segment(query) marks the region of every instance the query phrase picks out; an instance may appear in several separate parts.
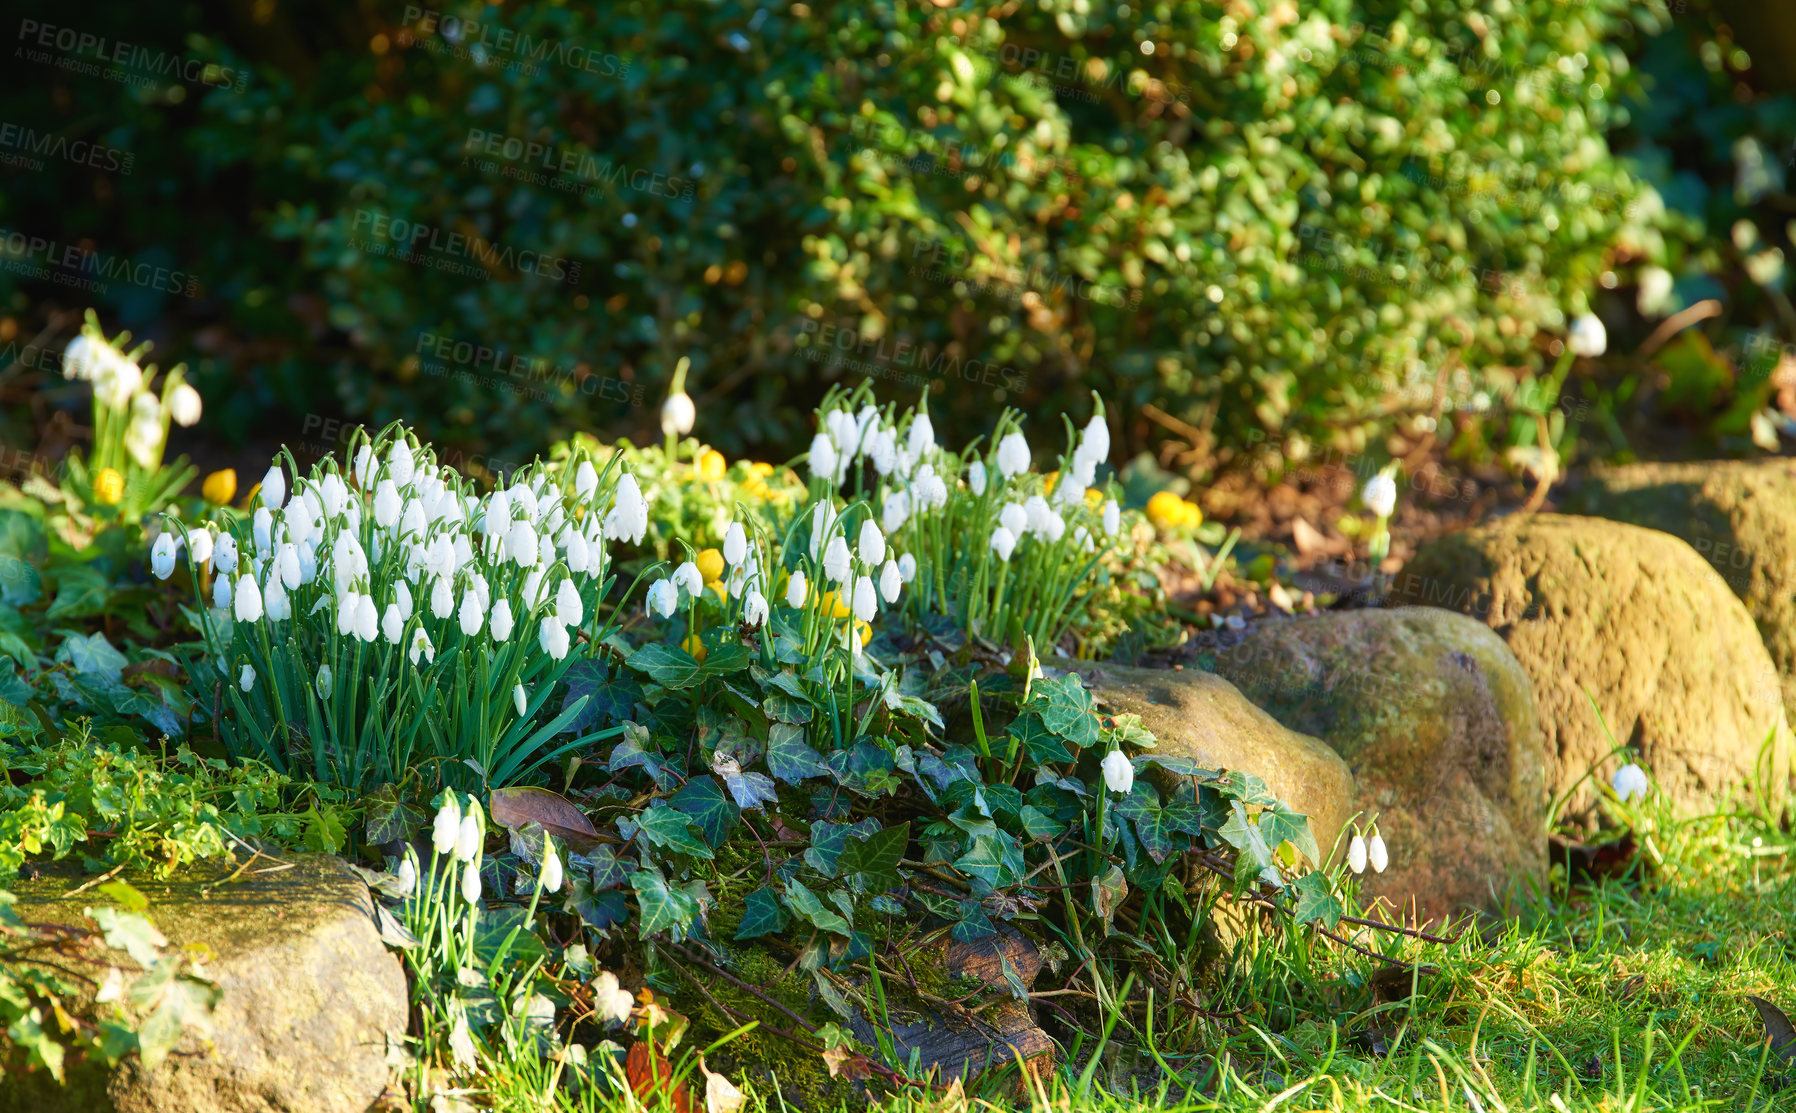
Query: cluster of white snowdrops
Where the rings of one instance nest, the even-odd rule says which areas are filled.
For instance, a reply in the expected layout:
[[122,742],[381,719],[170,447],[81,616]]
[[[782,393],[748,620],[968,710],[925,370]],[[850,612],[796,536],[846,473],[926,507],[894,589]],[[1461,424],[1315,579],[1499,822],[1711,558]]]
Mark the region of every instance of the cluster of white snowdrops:
[[[1111,438],[1100,399],[1082,431],[1067,423],[1068,444],[1055,472],[1045,475],[1033,471],[1033,454],[1014,411],[1004,411],[987,446],[976,441],[956,455],[939,447],[928,412],[920,405],[904,413],[874,404],[870,387],[833,393],[819,410],[820,426],[808,452],[814,510],[810,555],[821,558],[824,576],[851,591],[857,619],[875,609],[880,598],[895,604],[902,584],[915,584],[907,603],[918,618],[930,612],[952,616],[963,628],[1018,645],[1026,636],[1039,646],[1051,646],[1078,615],[1089,575],[1121,528],[1119,504],[1096,487],[1098,467],[1107,461]],[[860,521],[858,543],[851,551],[835,523]],[[870,560],[888,549],[904,553],[884,565]]]
[[197,425],[203,408],[183,366],[177,366],[157,383],[154,365],[146,372],[138,360],[150,349],[146,342],[127,352],[122,348],[131,338],[129,331],[110,341],[91,313],[85,327],[63,350],[63,378],[93,384],[93,455],[87,467],[96,474],[103,469],[126,470],[127,461],[152,472],[162,466],[162,453],[169,442],[169,421],[177,425]]
[[170,576],[183,549],[210,604],[198,616],[233,714],[220,715],[233,748],[287,770],[298,764],[317,780],[357,787],[398,781],[420,760],[470,763],[490,785],[509,783],[593,736],[570,741],[555,737],[579,710],[571,706],[539,726],[535,716],[568,666],[575,637],[600,638],[597,603],[607,593],[608,543],[639,541],[647,527],[648,509],[633,477],[580,455],[554,466],[538,461],[484,497],[401,428],[395,427],[352,447],[352,466],[327,458],[301,478],[289,454],[292,488],[279,458],[262,479],[253,516],[186,529],[174,523],[154,541],[150,562],[157,577]]

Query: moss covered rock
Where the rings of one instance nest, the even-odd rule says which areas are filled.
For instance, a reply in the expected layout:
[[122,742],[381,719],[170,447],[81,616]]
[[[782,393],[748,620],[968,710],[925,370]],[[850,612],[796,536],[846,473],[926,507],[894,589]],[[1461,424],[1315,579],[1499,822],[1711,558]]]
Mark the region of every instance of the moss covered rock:
[[1348,763],[1357,789],[1353,806],[1364,821],[1375,817],[1390,849],[1391,868],[1364,876],[1362,892],[1424,919],[1445,919],[1469,907],[1490,908],[1519,880],[1545,881],[1545,770],[1531,683],[1501,637],[1471,618],[1430,607],[1346,611],[1263,623],[1215,659],[1215,670],[1285,727],[1324,740]]
[[[1517,516],[1429,541],[1394,579],[1393,601],[1447,607],[1483,620],[1504,639],[1529,676],[1542,726],[1548,790],[1554,798],[1570,793],[1565,815],[1588,817],[1596,791],[1583,777],[1594,768],[1606,779],[1619,760],[1608,756],[1617,743],[1632,745],[1680,810],[1702,812],[1744,792],[1750,782],[1784,786],[1789,771],[1789,739],[1774,667],[1749,614],[1717,573],[1686,542],[1665,533],[1601,519],[1558,515]],[[1604,732],[1591,700],[1615,738]]]
[[1353,810],[1353,779],[1346,763],[1326,743],[1286,727],[1255,705],[1225,678],[1197,670],[1158,670],[1057,659],[1053,664],[1079,672],[1111,712],[1139,714],[1144,726],[1156,736],[1161,753],[1191,758],[1207,768],[1245,771],[1261,778],[1286,804],[1310,818],[1312,831],[1325,853],[1334,844]]
[[[68,1086],[60,1088],[41,1071],[0,1085],[0,1113],[95,1113],[365,1113],[388,1082],[387,1034],[403,1034],[407,1021],[407,987],[401,963],[380,941],[366,884],[340,859],[317,855],[283,855],[279,862],[264,858],[231,881],[230,868],[208,863],[167,882],[132,879],[151,902],[147,914],[174,947],[205,956],[204,973],[224,991],[212,1017],[210,1048],[190,1033],[157,1071],[145,1072],[134,1056],[112,1073],[96,1062],[71,1069]],[[83,907],[109,903],[92,889],[65,896],[85,879],[69,868],[13,883],[18,912],[27,922],[83,926]],[[67,957],[70,969],[99,982],[110,965],[134,970],[131,960],[96,943]]]
[[1787,716],[1796,715],[1796,459],[1777,458],[1760,460],[1636,464],[1597,470],[1565,498],[1566,509],[1658,530],[1683,539],[1718,572],[1752,616],[1779,675]]

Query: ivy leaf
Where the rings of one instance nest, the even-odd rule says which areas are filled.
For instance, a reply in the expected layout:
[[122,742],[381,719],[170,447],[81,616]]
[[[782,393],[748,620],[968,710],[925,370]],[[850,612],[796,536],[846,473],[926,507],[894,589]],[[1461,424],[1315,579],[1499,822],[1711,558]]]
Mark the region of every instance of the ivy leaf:
[[788,924],[787,914],[780,904],[778,896],[772,888],[762,887],[751,892],[745,900],[743,917],[734,937],[737,941],[783,932]]
[[395,785],[382,785],[366,798],[365,838],[368,843],[378,845],[407,838],[424,820],[423,815],[400,800]]
[[687,813],[679,809],[661,804],[654,804],[639,813],[637,817],[641,832],[650,842],[675,852],[709,860],[714,857],[711,847],[691,834],[691,820]]
[[1333,892],[1328,879],[1320,872],[1311,872],[1299,878],[1294,887],[1296,892],[1296,920],[1300,925],[1320,921],[1328,928],[1333,929],[1338,923],[1344,909]]
[[592,885],[595,890],[602,891],[620,887],[627,881],[629,872],[610,846],[601,844],[592,850],[587,856],[591,864]]
[[1311,830],[1307,816],[1289,809],[1281,803],[1260,813],[1258,823],[1267,843],[1275,848],[1287,839],[1314,864],[1320,864],[1321,858],[1318,845]]
[[953,863],[956,868],[997,888],[1014,883],[1021,878],[1025,870],[1019,846],[1011,835],[999,833],[974,836],[970,849]]
[[93,920],[100,930],[106,945],[126,952],[132,959],[147,969],[155,964],[161,950],[169,941],[144,916],[103,906],[84,909],[84,915]]
[[91,675],[103,677],[118,683],[128,659],[113,647],[101,631],[88,636],[70,635],[64,640],[56,655],[57,661],[67,661],[78,675]]
[[1073,760],[1073,752],[1067,748],[1060,735],[1050,729],[1040,714],[1032,710],[1019,716],[1010,726],[1008,734],[1020,742],[1035,765],[1040,766],[1052,763],[1069,762]]
[[1055,839],[1066,830],[1065,825],[1054,820],[1050,815],[1034,805],[1025,805],[1020,811],[1020,819],[1025,834],[1033,841],[1043,841]]
[[23,607],[36,601],[41,597],[42,577],[35,567],[11,555],[0,554],[0,604],[16,608]]
[[626,660],[627,666],[649,676],[655,682],[670,690],[678,690],[694,685],[702,679],[701,665],[691,654],[676,646],[657,641],[648,643],[632,653]]
[[421,941],[383,904],[375,903],[376,918],[379,935],[383,942],[392,947],[403,950],[410,950],[422,946]]
[[1242,860],[1251,863],[1257,872],[1273,865],[1271,849],[1261,828],[1249,818],[1242,801],[1231,801],[1231,816],[1219,831],[1221,837],[1238,851]]
[[1068,673],[1056,679],[1039,681],[1033,686],[1031,705],[1048,729],[1079,748],[1089,748],[1099,741],[1099,733],[1092,696],[1076,673]]
[[641,913],[639,936],[646,938],[671,928],[677,928],[683,931],[693,922],[698,912],[698,901],[683,890],[671,888],[659,870],[649,869],[632,873],[630,879],[632,887],[636,893]]
[[334,807],[328,807],[321,812],[315,802],[303,816],[305,823],[302,844],[306,849],[316,852],[335,854],[344,846],[347,835],[344,825]]
[[864,839],[849,837],[836,862],[837,871],[844,877],[861,876],[868,888],[875,892],[883,892],[897,886],[899,882],[898,867],[909,841],[909,820],[897,826],[880,830]]
[[768,695],[762,703],[762,710],[771,721],[793,725],[805,725],[813,719],[814,708],[807,702],[779,694]]
[[822,900],[801,882],[792,880],[787,882],[783,903],[793,912],[826,933],[847,936],[852,933],[852,925],[838,912],[824,904]]
[[955,921],[951,928],[951,937],[962,942],[969,942],[996,934],[996,929],[980,902],[973,900],[963,900],[958,903]]
[[1244,804],[1251,806],[1271,807],[1278,803],[1276,796],[1261,778],[1241,770],[1231,770],[1226,777],[1229,794]]
[[628,910],[623,893],[617,890],[599,891],[584,878],[576,876],[569,880],[567,897],[563,907],[579,916],[584,923],[600,931],[604,931],[627,920]]
[[723,789],[714,776],[699,776],[693,778],[681,789],[669,798],[669,803],[692,818],[712,848],[721,847],[739,820],[740,810],[725,794]]
[[783,723],[773,723],[770,728],[767,758],[768,767],[774,778],[791,785],[797,785],[808,778],[830,775],[830,770],[824,763],[820,754],[805,742],[803,732],[795,726]]

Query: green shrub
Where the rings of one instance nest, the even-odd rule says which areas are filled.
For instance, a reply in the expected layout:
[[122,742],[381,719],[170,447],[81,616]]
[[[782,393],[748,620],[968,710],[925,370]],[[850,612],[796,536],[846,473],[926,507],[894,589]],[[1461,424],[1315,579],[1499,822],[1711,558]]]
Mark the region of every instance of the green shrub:
[[[184,307],[223,314],[258,347],[191,361],[202,384],[231,374],[244,388],[208,416],[241,430],[274,405],[380,423],[403,416],[440,443],[479,446],[502,459],[569,429],[643,430],[675,361],[688,355],[701,406],[732,407],[724,447],[769,440],[797,448],[806,412],[830,381],[868,376],[938,389],[941,423],[978,427],[996,402],[1068,408],[1095,386],[1130,416],[1150,400],[1212,433],[1227,456],[1278,433],[1351,451],[1363,443],[1383,391],[1459,348],[1472,369],[1515,362],[1584,301],[1617,235],[1648,243],[1657,208],[1610,155],[1603,134],[1628,122],[1628,46],[1665,19],[1660,4],[1427,1],[1399,7],[1337,0],[1120,6],[1044,2],[995,17],[985,8],[842,3],[780,6],[635,0],[587,9],[548,4],[312,12],[301,35],[286,13],[228,46],[169,19],[109,6],[119,32],[248,71],[241,87],[165,86],[154,94],[36,64],[51,87],[9,102],[10,119],[119,119],[106,140],[140,157],[94,198],[66,199],[60,166],[35,175],[5,202],[0,224],[44,235],[91,234],[101,250],[156,258],[200,276],[200,301],[117,283],[106,295],[123,323]],[[449,14],[485,25],[451,43]]]

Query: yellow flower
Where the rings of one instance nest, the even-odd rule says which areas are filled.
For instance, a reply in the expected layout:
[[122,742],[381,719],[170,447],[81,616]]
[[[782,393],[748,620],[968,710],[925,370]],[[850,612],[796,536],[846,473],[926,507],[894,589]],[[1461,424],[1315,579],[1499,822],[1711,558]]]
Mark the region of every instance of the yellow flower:
[[711,581],[720,579],[725,569],[725,562],[720,550],[713,548],[707,548],[699,552],[693,560],[704,581]]
[[848,618],[852,613],[851,608],[846,601],[840,598],[838,592],[832,589],[816,597],[819,608],[827,613],[829,617],[836,619]]
[[722,454],[713,449],[707,449],[697,458],[696,467],[699,478],[706,481],[716,481],[722,479],[727,468],[727,462]]
[[701,640],[698,634],[694,633],[689,635],[682,643],[682,648],[700,663],[704,662],[708,654],[708,650]]
[[1052,494],[1055,485],[1058,477],[1058,470],[1047,473],[1044,477],[1044,494]]
[[773,474],[774,466],[764,462],[750,462],[747,466],[748,474],[758,478],[764,478]]
[[221,506],[229,504],[235,495],[237,484],[237,479],[234,469],[227,468],[214,472],[207,476],[202,485],[202,495],[210,503]]
[[1105,494],[1101,489],[1094,487],[1087,489],[1084,498],[1085,505],[1089,508],[1095,510],[1100,508],[1105,499]]
[[1202,511],[1196,504],[1181,498],[1169,491],[1159,491],[1151,497],[1147,506],[1147,516],[1161,530],[1194,529],[1202,523]]
[[705,588],[710,591],[714,592],[719,602],[727,602],[728,597],[728,593],[727,589],[721,580],[714,579],[709,581],[705,584]]
[[869,623],[863,621],[856,624],[856,628],[860,643],[863,648],[869,643],[872,635],[872,629]]
[[124,477],[116,470],[109,467],[103,469],[95,476],[93,484],[95,501],[103,505],[115,505],[122,500]]

